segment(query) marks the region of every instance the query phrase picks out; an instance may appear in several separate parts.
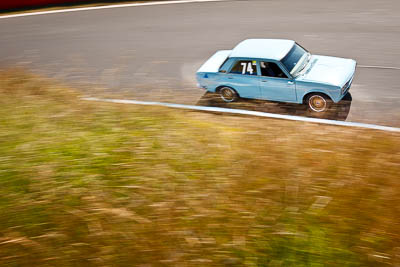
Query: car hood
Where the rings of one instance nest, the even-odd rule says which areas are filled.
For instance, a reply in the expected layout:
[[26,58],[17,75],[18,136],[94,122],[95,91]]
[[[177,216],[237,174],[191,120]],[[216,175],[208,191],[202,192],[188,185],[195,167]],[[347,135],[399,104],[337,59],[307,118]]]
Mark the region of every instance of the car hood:
[[313,55],[310,60],[305,70],[295,79],[300,81],[313,82],[328,84],[340,87],[343,87],[354,75],[356,65],[356,61],[349,59],[334,57],[325,56]]

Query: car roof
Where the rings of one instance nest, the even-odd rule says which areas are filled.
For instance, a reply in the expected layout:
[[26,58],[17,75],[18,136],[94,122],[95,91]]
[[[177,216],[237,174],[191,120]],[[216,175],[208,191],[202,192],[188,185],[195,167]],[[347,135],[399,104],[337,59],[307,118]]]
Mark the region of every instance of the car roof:
[[248,39],[239,43],[232,51],[229,57],[259,58],[276,60],[280,60],[288,53],[295,43],[293,40],[277,39]]

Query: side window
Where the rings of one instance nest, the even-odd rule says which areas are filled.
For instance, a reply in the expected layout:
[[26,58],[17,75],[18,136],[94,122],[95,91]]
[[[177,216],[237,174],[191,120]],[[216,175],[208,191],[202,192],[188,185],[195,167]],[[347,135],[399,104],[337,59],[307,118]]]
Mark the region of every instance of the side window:
[[276,63],[270,62],[262,62],[264,61],[260,62],[261,75],[264,76],[271,77],[284,78],[288,78],[287,76]]
[[256,61],[246,60],[238,60],[240,61],[236,61],[236,62],[230,71],[230,73],[240,74],[249,75],[257,75],[257,67]]

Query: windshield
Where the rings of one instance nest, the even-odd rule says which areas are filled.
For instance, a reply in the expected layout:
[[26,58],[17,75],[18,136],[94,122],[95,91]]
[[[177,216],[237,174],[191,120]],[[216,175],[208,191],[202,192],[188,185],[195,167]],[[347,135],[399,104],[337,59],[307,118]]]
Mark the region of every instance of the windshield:
[[304,68],[308,61],[307,59],[309,58],[309,54],[306,50],[296,43],[286,56],[281,61],[292,75],[299,70],[304,69]]

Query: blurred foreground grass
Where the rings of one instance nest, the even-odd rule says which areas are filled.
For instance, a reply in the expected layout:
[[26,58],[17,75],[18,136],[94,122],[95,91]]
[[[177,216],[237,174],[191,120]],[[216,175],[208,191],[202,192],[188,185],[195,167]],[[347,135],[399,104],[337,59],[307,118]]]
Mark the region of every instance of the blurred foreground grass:
[[400,264],[400,193],[400,135],[375,131],[275,120],[218,115],[159,108],[98,103],[80,101],[76,93],[54,82],[16,70],[0,71],[0,264],[12,266],[36,265],[61,266],[214,266],[371,266]]

